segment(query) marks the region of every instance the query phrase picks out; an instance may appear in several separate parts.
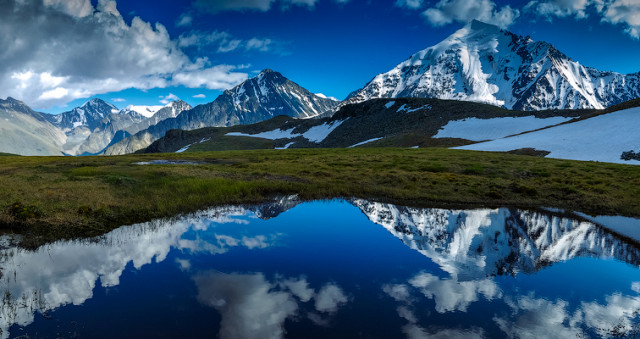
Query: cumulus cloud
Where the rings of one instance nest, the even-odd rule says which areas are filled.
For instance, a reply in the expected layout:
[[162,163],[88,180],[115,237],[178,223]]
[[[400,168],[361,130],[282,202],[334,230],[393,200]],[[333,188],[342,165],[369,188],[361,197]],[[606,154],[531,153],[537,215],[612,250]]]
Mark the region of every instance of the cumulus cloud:
[[398,7],[411,9],[416,10],[414,9],[419,9],[423,4],[423,0],[397,0],[395,4]]
[[177,101],[181,99],[180,98],[172,93],[167,94],[169,95],[159,97],[161,98],[160,103],[166,105],[173,101]]
[[588,6],[594,4],[596,1],[588,0],[550,0],[543,1],[535,0],[528,3],[524,8],[525,11],[535,11],[538,15],[545,16],[554,16],[561,17],[574,16],[577,18],[586,18],[587,16],[586,11]]
[[577,19],[582,19],[589,16],[589,10],[601,17],[601,21],[615,24],[619,24],[625,27],[625,32],[635,39],[640,38],[640,2],[633,0],[532,0],[524,8],[525,11],[529,11],[548,18],[557,17],[574,17]]
[[608,3],[604,12],[603,21],[609,22],[615,24],[621,24],[626,26],[625,31],[632,37],[636,39],[640,38],[640,3],[635,0],[615,0],[614,2]]
[[188,87],[204,87],[213,90],[230,88],[244,81],[249,77],[244,73],[233,72],[236,68],[235,66],[225,65],[217,65],[215,66],[203,69],[188,70],[176,72],[173,76],[173,82]]
[[491,0],[440,0],[435,6],[424,11],[423,15],[429,23],[437,27],[446,25],[455,22],[465,23],[475,19],[497,25],[501,27],[507,27],[514,23],[520,14],[519,10],[514,9],[507,5],[498,10],[495,3]]
[[36,108],[46,108],[96,94],[123,90],[131,87],[141,89],[198,83],[200,87],[219,90],[231,87],[246,79],[248,75],[237,71],[234,65],[210,65],[209,59],[200,59],[194,62],[187,57],[161,24],[152,25],[135,16],[128,25],[118,11],[114,1],[99,0],[95,9],[89,0],[57,0],[35,1],[7,0],[0,7],[0,45],[4,47],[0,52],[0,93],[20,99]]

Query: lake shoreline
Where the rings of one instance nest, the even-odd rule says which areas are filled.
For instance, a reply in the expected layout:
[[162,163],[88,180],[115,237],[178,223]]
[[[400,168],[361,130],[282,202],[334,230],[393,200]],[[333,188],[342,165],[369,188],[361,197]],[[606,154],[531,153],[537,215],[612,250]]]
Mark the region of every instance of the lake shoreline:
[[[310,149],[208,152],[133,155],[106,157],[4,157],[0,169],[0,228],[7,232],[25,234],[25,246],[29,247],[59,239],[97,236],[124,225],[191,213],[214,206],[234,204],[255,204],[274,197],[297,194],[302,200],[313,200],[357,197],[405,206],[422,207],[467,208],[492,206],[536,209],[542,206],[597,215],[640,216],[640,166],[562,160],[510,154],[439,149],[364,148],[360,149]],[[153,160],[178,161],[178,164],[138,165]]]

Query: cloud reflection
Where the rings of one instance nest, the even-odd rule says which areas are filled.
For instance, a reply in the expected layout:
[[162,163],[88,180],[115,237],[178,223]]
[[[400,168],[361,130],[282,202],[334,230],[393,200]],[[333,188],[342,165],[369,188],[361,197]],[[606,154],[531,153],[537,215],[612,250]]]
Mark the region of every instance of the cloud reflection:
[[[280,234],[249,234],[241,236],[233,236],[212,232],[215,236],[203,239],[200,234],[221,224],[228,223],[246,224],[248,215],[257,214],[261,216],[263,207],[274,214],[279,210],[267,204],[255,207],[228,206],[215,208],[184,218],[157,221],[122,227],[96,239],[81,241],[61,241],[43,246],[33,252],[16,248],[5,248],[0,250],[0,319],[0,338],[9,337],[9,327],[16,323],[23,327],[33,322],[35,311],[46,312],[67,304],[80,305],[93,296],[93,291],[99,279],[102,286],[109,287],[118,285],[123,271],[130,262],[136,270],[150,263],[164,261],[172,248],[193,253],[204,252],[214,254],[224,253],[237,246],[256,250],[271,247]],[[177,259],[176,263],[181,270],[190,270],[191,266],[189,260]],[[191,231],[195,233],[196,239],[183,239],[184,234]],[[256,232],[256,229],[245,228],[245,232]]]
[[[203,304],[214,308],[220,313],[222,318],[219,336],[223,338],[281,338],[285,336],[284,323],[287,318],[294,319],[300,315],[299,304],[315,299],[315,308],[318,312],[329,313],[336,313],[339,307],[347,302],[348,298],[341,288],[335,284],[331,283],[325,285],[316,293],[309,285],[305,277],[284,279],[276,276],[276,281],[271,282],[266,279],[263,273],[252,273],[246,274],[234,273],[206,272],[196,275],[193,279],[198,289],[198,300]],[[311,321],[319,325],[328,325],[328,319],[314,312],[310,312],[306,315]]]

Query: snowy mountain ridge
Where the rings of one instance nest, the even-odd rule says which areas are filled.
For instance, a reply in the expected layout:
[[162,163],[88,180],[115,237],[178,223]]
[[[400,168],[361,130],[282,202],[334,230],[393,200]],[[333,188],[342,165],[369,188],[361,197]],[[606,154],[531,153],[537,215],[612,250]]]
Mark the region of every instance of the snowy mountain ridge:
[[549,43],[533,41],[530,37],[522,37],[494,26],[474,20],[438,44],[415,54],[389,71],[378,75],[361,89],[350,94],[343,104],[362,102],[374,98],[423,97],[481,102],[516,110],[575,109],[589,108],[602,109],[640,96],[640,73],[625,75],[613,72],[602,72],[592,68],[583,66],[566,56]]
[[113,155],[131,153],[147,147],[153,142],[161,138],[171,129],[190,130],[207,127],[219,127],[257,123],[277,116],[284,115],[296,118],[312,118],[333,110],[338,106],[339,102],[314,94],[277,72],[270,69],[265,69],[255,77],[247,80],[231,89],[226,90],[211,103],[200,105],[184,112],[174,118],[167,119],[113,145],[105,151],[105,155]]

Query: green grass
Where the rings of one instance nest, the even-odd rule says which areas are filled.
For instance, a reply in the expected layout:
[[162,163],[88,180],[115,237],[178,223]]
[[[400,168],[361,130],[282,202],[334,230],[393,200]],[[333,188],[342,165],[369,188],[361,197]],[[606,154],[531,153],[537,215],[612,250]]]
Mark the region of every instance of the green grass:
[[[0,228],[30,234],[25,239],[36,241],[101,234],[121,225],[185,213],[220,204],[256,203],[275,195],[298,194],[304,199],[358,197],[420,207],[475,207],[484,206],[553,207],[596,214],[611,214],[640,217],[640,166],[559,160],[509,154],[440,149],[361,148],[357,149],[309,149],[202,152],[175,154],[151,154],[102,157],[3,157],[0,163]],[[200,165],[135,165],[136,162],[156,159],[203,161]]]

